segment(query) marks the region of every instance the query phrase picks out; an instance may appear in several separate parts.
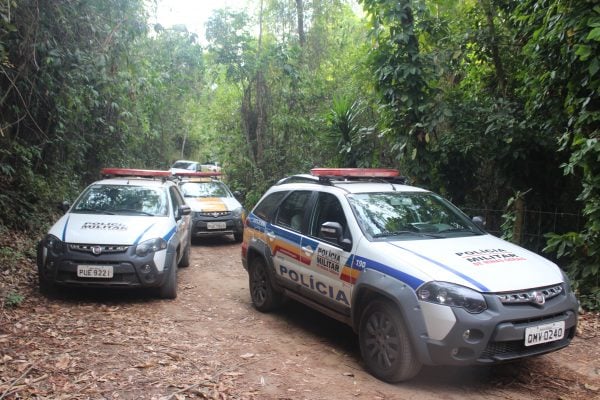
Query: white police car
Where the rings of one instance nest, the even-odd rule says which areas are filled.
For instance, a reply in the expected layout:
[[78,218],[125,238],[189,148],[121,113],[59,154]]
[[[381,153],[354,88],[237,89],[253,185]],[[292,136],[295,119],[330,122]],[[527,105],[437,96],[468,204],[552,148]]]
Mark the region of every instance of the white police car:
[[405,185],[395,169],[312,169],[312,175],[299,175],[284,179],[267,191],[247,218],[242,247],[242,261],[249,274],[250,295],[256,309],[265,312],[277,306],[284,296],[295,299],[351,326],[358,334],[361,352],[367,369],[380,380],[395,382],[410,379],[418,373],[422,365],[457,365],[492,364],[550,352],[567,346],[575,335],[578,303],[563,272],[553,263],[525,249],[490,235],[450,203],[432,192]]
[[176,184],[170,180],[170,171],[105,168],[101,172],[106,178],[90,185],[81,193],[74,203],[52,227],[48,233],[38,244],[37,259],[40,291],[48,293],[58,286],[115,287],[125,288],[138,287],[155,288],[159,296],[165,298],[175,298],[177,294],[177,267],[188,267],[190,260],[190,210]]

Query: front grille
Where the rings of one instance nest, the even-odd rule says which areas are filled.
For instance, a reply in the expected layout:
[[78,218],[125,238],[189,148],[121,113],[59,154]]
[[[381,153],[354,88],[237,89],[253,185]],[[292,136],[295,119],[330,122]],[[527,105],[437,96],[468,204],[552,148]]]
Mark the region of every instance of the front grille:
[[69,244],[69,250],[83,252],[99,255],[97,254],[112,253],[120,253],[128,251],[129,246],[125,245],[101,245],[79,244]]
[[195,213],[199,216],[206,217],[212,217],[216,218],[221,217],[228,216],[232,213],[229,211],[219,211],[217,212],[199,212]]
[[563,292],[563,288],[562,285],[557,285],[548,287],[526,290],[527,291],[507,292],[499,293],[496,295],[501,302],[506,305],[529,303],[542,305],[548,300],[557,296]]

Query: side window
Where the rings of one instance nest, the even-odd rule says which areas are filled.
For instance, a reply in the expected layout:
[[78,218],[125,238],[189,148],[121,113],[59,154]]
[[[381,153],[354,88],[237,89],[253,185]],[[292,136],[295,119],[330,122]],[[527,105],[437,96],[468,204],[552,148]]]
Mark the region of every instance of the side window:
[[323,223],[328,222],[337,222],[342,226],[345,238],[349,238],[348,224],[342,207],[337,197],[329,193],[320,192],[317,199],[311,225],[310,235],[314,237],[320,237],[320,228]]
[[311,196],[312,192],[308,191],[294,191],[281,203],[277,214],[275,224],[297,231],[301,230],[304,213],[307,204]]
[[253,211],[254,214],[260,218],[266,221],[270,221],[275,210],[277,206],[281,200],[288,192],[284,191],[276,192],[269,195],[265,198],[257,205]]
[[183,204],[184,204],[184,202],[181,196],[179,190],[175,187],[173,186],[169,188],[171,200],[171,202],[173,209],[174,214],[176,219],[180,218],[179,211],[179,206]]

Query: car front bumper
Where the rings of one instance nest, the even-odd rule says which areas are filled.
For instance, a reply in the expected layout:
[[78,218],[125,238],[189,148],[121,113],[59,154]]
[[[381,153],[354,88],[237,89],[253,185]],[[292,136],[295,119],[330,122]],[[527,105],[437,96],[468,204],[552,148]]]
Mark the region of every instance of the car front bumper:
[[[168,278],[168,270],[178,267],[173,263],[175,258],[168,250],[161,250],[167,252],[163,266],[159,270],[156,259],[162,260],[162,257],[155,257],[155,253],[151,253],[142,258],[136,255],[134,246],[129,246],[123,251],[107,252],[96,256],[90,251],[72,250],[70,244],[66,244],[64,250],[59,254],[54,253],[39,243],[37,261],[40,278],[57,285],[71,286],[131,288],[132,287],[161,287]],[[111,266],[113,271],[113,278],[102,278],[78,277],[77,270],[79,265],[106,266]],[[112,246],[103,246],[108,248]]]
[[192,234],[194,237],[209,236],[217,236],[233,234],[237,234],[241,235],[243,232],[243,222],[241,218],[234,218],[230,216],[224,217],[194,217],[192,224]]
[[[530,304],[504,305],[493,295],[486,295],[488,309],[481,314],[471,314],[460,308],[452,308],[456,320],[449,332],[442,340],[425,339],[429,353],[430,363],[434,365],[454,365],[495,364],[546,353],[554,351],[567,346],[576,334],[578,302],[572,292],[555,297],[542,306],[537,306]],[[564,321],[564,335],[562,339],[530,346],[525,346],[525,329],[559,321]]]

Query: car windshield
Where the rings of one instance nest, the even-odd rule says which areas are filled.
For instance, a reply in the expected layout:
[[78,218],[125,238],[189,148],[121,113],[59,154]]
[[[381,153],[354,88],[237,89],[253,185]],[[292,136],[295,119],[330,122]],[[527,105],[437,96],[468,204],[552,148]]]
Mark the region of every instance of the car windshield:
[[223,183],[216,181],[211,181],[209,182],[186,182],[182,183],[180,187],[185,197],[232,197],[231,193]]
[[195,166],[198,164],[195,162],[190,162],[178,161],[173,164],[171,168],[179,169],[183,169],[193,171],[197,170],[196,169]]
[[395,240],[409,240],[469,236],[484,234],[464,214],[451,204],[439,196],[428,192],[385,192],[383,193],[362,193],[349,195],[348,198],[360,226],[364,233],[372,239]]
[[78,213],[95,213],[112,214],[135,215],[158,216],[168,216],[168,201],[165,189],[130,185],[114,185],[96,184],[89,187],[80,197],[73,208],[73,212]]

